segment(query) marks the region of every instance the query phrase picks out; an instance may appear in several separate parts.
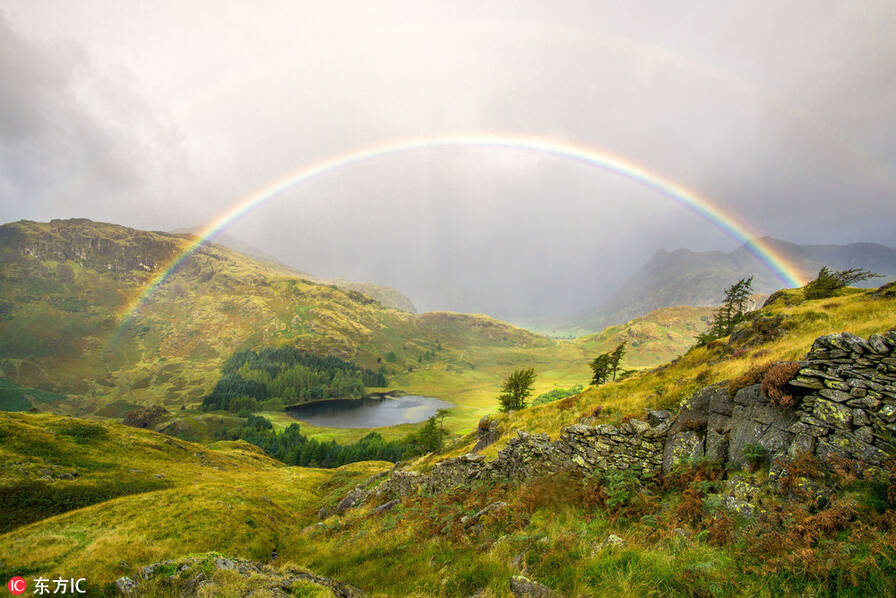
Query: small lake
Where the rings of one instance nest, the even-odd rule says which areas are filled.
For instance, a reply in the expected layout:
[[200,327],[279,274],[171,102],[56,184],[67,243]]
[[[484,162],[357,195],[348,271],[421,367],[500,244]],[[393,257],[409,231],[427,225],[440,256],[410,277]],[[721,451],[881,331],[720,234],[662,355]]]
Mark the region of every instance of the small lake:
[[437,410],[450,408],[456,405],[435,398],[412,395],[394,398],[335,399],[315,402],[294,406],[286,411],[288,415],[302,422],[321,427],[350,428],[368,428],[392,426],[400,424],[421,422],[434,415]]

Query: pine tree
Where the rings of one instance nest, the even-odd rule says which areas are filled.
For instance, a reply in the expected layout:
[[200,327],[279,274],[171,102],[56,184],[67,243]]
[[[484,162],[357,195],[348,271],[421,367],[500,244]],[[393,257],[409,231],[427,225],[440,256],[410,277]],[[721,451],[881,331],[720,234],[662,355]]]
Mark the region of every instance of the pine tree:
[[611,357],[610,353],[603,353],[595,358],[589,365],[593,371],[593,375],[591,383],[596,386],[603,384],[609,379],[611,368]]
[[740,280],[724,291],[724,298],[722,304],[715,313],[710,328],[707,332],[698,335],[697,340],[698,347],[714,340],[730,335],[737,324],[743,321],[745,312],[753,292],[753,275]]
[[617,374],[617,372],[622,358],[626,352],[625,344],[626,346],[626,341],[623,341],[610,355],[610,366],[612,370],[612,375],[615,382]]

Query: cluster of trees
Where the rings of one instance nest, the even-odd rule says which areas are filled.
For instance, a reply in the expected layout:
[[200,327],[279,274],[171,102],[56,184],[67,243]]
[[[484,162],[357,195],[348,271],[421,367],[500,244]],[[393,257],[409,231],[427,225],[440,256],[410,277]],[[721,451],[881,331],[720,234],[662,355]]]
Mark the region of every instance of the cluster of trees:
[[724,299],[721,305],[714,315],[709,330],[697,336],[697,346],[703,346],[714,340],[730,335],[733,331],[736,325],[744,320],[745,314],[753,293],[753,276],[741,279],[724,291]]
[[292,424],[280,433],[275,431],[270,421],[263,417],[250,415],[239,433],[238,437],[261,448],[271,456],[289,465],[332,468],[359,461],[380,460],[395,462],[415,456],[441,450],[444,445],[444,431],[438,416],[431,417],[420,430],[399,440],[387,441],[377,432],[372,432],[354,443],[343,445],[330,441],[322,441],[304,436],[298,424]]
[[207,411],[222,409],[237,413],[258,411],[262,402],[271,399],[280,399],[282,403],[296,403],[329,398],[347,398],[364,396],[366,386],[382,387],[387,384],[383,371],[375,372],[355,365],[333,356],[320,357],[292,347],[262,349],[258,351],[249,350],[236,353],[222,365],[222,375],[210,394],[203,398],[203,409]]
[[[519,410],[527,407],[527,399],[532,393],[534,381],[537,376],[532,368],[516,370],[511,373],[505,381],[498,397],[502,411],[508,411]],[[592,361],[590,365],[594,373],[591,384],[598,385],[604,383],[611,378],[616,381],[621,361],[626,352],[626,342],[622,342],[613,351],[601,354]],[[576,385],[568,389],[557,389],[541,395],[533,401],[532,405],[539,405],[580,393],[583,389],[581,385]]]
[[583,385],[577,384],[569,388],[557,388],[537,396],[532,402],[532,406],[535,406],[555,401],[581,393],[584,389]]
[[626,352],[626,342],[624,341],[612,351],[604,353],[598,356],[589,364],[593,372],[592,381],[591,383],[596,386],[606,382],[612,377],[615,382],[621,361]]

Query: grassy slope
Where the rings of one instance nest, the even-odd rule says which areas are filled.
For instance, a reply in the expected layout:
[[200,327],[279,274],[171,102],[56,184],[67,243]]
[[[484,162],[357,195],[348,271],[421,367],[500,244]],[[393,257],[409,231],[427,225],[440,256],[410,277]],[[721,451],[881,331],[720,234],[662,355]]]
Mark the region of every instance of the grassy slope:
[[[896,298],[872,298],[865,290],[845,289],[838,297],[813,301],[802,301],[802,290],[787,291],[791,305],[782,300],[764,309],[753,313],[755,317],[784,315],[780,337],[760,345],[731,350],[725,349],[726,338],[706,347],[697,348],[665,365],[641,372],[626,380],[588,388],[581,394],[556,404],[542,405],[516,413],[499,415],[505,433],[503,438],[486,450],[486,454],[494,454],[509,436],[509,430],[519,428],[556,436],[564,426],[574,423],[598,406],[611,409],[602,416],[607,420],[626,415],[643,416],[646,409],[673,407],[700,388],[714,383],[737,378],[755,367],[777,361],[803,358],[817,336],[845,331],[864,336],[896,327]],[[463,454],[476,442],[473,434],[454,446],[453,453]]]
[[[669,487],[627,493],[617,505],[606,503],[611,486],[565,479],[537,481],[524,485],[462,488],[456,492],[409,499],[389,513],[375,516],[367,506],[303,532],[314,508],[326,502],[334,503],[360,471],[370,474],[383,466],[359,463],[347,471],[328,472],[281,467],[238,446],[226,445],[231,454],[216,456],[223,469],[196,476],[194,484],[125,497],[41,521],[0,536],[0,562],[20,564],[28,571],[89,571],[95,580],[108,581],[140,564],[188,552],[213,550],[263,560],[275,545],[282,554],[277,562],[292,563],[356,584],[376,596],[468,596],[484,590],[486,597],[508,597],[510,576],[522,571],[569,596],[662,596],[885,595],[895,590],[896,568],[891,510],[885,512],[875,491],[860,481],[840,480],[834,502],[816,512],[766,493],[758,501],[777,516],[753,525],[704,506],[702,516],[690,520],[683,510],[688,495],[681,490],[712,492],[713,482],[694,478]],[[777,304],[767,311],[787,316],[781,338],[730,354],[718,346],[695,350],[677,361],[629,380],[586,391],[580,397],[503,416],[504,438],[516,427],[554,434],[597,404],[616,406],[618,413],[640,413],[644,407],[670,406],[699,386],[738,375],[757,363],[802,356],[817,335],[845,330],[864,335],[896,327],[896,299],[873,299],[850,290],[838,298],[792,305]],[[161,436],[104,424],[116,441],[96,446],[97,452],[117,455],[125,468],[136,452],[151,461],[156,458],[127,448],[131,443],[160,443]],[[19,415],[4,416],[7,433],[22,433],[24,446],[64,424],[58,417]],[[484,518],[481,530],[465,531],[459,519],[498,499],[508,501],[512,508]],[[611,532],[625,538],[625,547],[606,549],[598,546]],[[228,469],[229,459],[250,461],[241,473]],[[760,470],[748,480],[761,484],[766,474]],[[75,443],[66,448],[74,452],[91,450]],[[461,441],[453,452],[464,452],[470,445]],[[158,467],[143,463],[141,469],[158,472]],[[161,458],[162,469],[178,468]],[[192,445],[192,450],[215,451]]]
[[[135,571],[137,566],[195,552],[218,551],[266,562],[275,548],[285,557],[293,554],[302,528],[315,520],[316,509],[344,494],[347,488],[392,464],[371,462],[327,470],[285,467],[246,443],[221,443],[207,447],[116,424],[92,422],[46,414],[0,414],[0,456],[6,465],[0,473],[0,486],[7,506],[19,498],[43,500],[20,514],[39,519],[0,535],[0,559],[4,574],[78,574],[87,577],[94,587]],[[99,501],[53,516],[53,507],[68,508],[74,505],[64,500],[72,495]],[[5,507],[3,525],[7,528],[20,524]],[[79,425],[90,430],[73,436],[66,432]],[[121,496],[105,500],[98,488]],[[77,473],[70,480],[61,475]]]

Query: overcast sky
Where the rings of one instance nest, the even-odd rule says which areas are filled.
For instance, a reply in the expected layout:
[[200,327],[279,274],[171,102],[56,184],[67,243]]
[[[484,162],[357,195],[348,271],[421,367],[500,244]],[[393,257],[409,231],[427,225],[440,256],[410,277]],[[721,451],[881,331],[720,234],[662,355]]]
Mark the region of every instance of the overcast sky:
[[[605,2],[263,2],[159,2],[4,0],[0,5],[0,221],[84,217],[160,231],[203,224],[247,194],[315,160],[402,138],[481,133],[532,135],[584,145],[625,159],[699,192],[756,233],[803,243],[870,241],[896,246],[896,4],[891,0],[770,2]],[[586,309],[661,248],[732,249],[739,243],[694,213],[645,187],[578,162],[513,150],[458,148],[411,152],[340,169],[291,189],[234,223],[226,232],[315,275],[390,283],[423,308],[484,312],[519,322],[539,314],[560,317]]]

